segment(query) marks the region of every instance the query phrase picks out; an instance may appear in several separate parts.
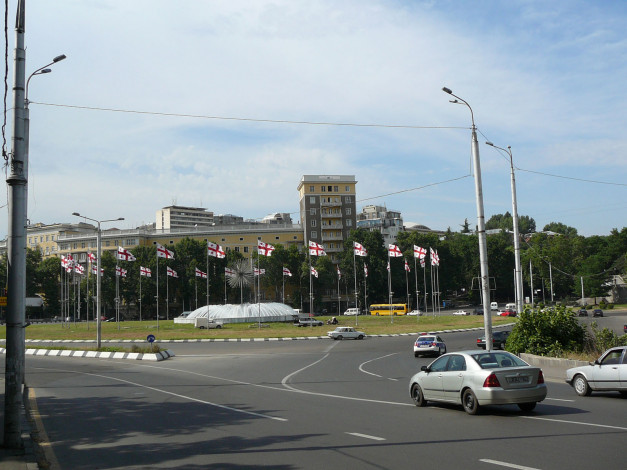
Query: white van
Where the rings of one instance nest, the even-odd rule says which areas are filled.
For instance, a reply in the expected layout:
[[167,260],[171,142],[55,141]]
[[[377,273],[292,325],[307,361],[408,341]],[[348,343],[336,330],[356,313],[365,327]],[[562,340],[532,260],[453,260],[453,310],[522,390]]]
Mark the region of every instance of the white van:
[[345,316],[354,316],[359,315],[359,309],[357,308],[348,308],[344,313]]
[[498,310],[498,303],[496,302],[491,302],[490,307],[491,310]]
[[507,303],[505,307],[505,310],[516,310],[516,304],[514,303]]

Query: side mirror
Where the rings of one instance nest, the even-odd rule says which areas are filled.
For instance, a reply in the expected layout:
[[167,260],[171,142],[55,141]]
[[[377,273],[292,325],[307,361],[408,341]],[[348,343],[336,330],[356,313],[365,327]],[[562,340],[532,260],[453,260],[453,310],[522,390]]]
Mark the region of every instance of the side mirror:
[[421,369],[421,371],[429,372],[429,370],[428,366],[422,366]]

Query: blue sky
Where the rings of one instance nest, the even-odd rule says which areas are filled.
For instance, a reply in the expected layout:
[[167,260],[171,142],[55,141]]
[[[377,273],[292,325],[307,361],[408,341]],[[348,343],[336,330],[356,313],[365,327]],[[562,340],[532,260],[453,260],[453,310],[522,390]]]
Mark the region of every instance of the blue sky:
[[[470,114],[467,108],[452,104],[441,90],[444,85],[471,104],[478,127],[486,218],[512,210],[508,160],[484,143],[487,139],[502,147],[511,146],[515,161],[519,214],[535,218],[538,230],[553,220],[574,227],[583,235],[604,234],[626,225],[627,187],[626,96],[622,89],[627,75],[627,6],[624,2],[542,1],[305,1],[79,0],[28,0],[26,25],[27,75],[63,52],[69,58],[55,65],[52,73],[30,80],[31,120],[28,218],[33,223],[77,222],[74,211],[99,219],[126,217],[117,227],[130,228],[154,221],[156,209],[173,204],[205,207],[212,211],[259,219],[271,212],[290,212],[298,219],[298,182],[303,174],[355,174],[358,204],[380,204],[401,212],[405,220],[438,229],[458,230],[465,219],[476,225],[476,205],[470,153]],[[214,119],[208,117],[383,125],[379,127],[329,126]],[[200,118],[86,110],[38,103],[204,116]],[[15,4],[12,0],[9,16],[9,65],[12,70]],[[6,205],[0,218],[0,237],[7,235]],[[425,188],[393,195],[389,193],[420,187]]]

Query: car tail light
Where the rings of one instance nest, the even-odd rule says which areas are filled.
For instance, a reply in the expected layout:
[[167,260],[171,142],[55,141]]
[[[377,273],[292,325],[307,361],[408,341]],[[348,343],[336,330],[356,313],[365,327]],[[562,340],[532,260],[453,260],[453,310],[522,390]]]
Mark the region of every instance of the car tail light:
[[498,379],[494,373],[491,373],[485,380],[483,386],[484,387],[501,387],[500,383]]
[[479,343],[481,342],[481,339],[477,338],[476,342],[477,340],[477,343]]
[[430,345],[433,346],[434,346],[434,347],[438,345],[436,344],[438,343],[434,342]]
[[545,383],[542,371],[540,370],[539,372],[538,379],[537,383],[539,384],[543,384]]

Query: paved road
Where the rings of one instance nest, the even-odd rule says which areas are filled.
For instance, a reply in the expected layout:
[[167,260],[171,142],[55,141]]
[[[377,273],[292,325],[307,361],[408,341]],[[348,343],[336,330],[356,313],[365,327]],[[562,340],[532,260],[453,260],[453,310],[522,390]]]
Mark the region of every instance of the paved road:
[[[430,359],[413,357],[411,336],[348,341],[314,340],[302,341],[174,344],[170,347],[178,357],[158,363],[145,364],[135,361],[27,357],[27,382],[36,394],[40,415],[60,469],[116,469],[120,468],[241,469],[245,468],[304,469],[334,468],[386,469],[390,468],[489,469],[519,468],[528,469],[624,469],[624,443],[627,436],[627,401],[615,393],[579,398],[565,383],[549,382],[549,397],[531,414],[523,417],[516,406],[485,408],[480,416],[469,416],[458,407],[433,405],[419,409],[412,405],[407,392],[408,378]],[[476,332],[443,335],[450,351],[474,347]]]

